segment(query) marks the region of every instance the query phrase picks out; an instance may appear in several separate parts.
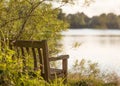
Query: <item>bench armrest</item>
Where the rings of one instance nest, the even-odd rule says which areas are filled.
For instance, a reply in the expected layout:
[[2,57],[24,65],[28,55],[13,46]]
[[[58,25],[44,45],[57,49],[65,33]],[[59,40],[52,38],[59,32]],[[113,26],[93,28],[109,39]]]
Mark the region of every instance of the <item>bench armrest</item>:
[[53,57],[49,58],[49,61],[54,61],[59,60],[68,59],[69,57],[69,55],[61,55],[57,57]]
[[[64,73],[64,77],[67,77],[67,73],[68,65],[68,60],[67,60],[69,57],[69,55],[60,55],[62,56],[54,57],[49,58],[49,61],[53,61],[62,60],[62,70]],[[67,82],[67,79],[65,79],[65,82]]]

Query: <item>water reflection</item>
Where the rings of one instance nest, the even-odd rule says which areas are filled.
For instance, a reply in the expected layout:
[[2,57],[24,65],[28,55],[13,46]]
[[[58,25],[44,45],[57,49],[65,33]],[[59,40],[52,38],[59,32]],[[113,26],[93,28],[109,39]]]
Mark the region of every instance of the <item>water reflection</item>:
[[[64,49],[63,53],[66,53],[70,55],[69,64],[69,69],[71,68],[76,59],[80,60],[84,58],[84,59],[93,61],[94,62],[98,62],[99,65],[102,70],[104,70],[108,69],[110,71],[115,71],[120,74],[120,61],[119,63],[120,59],[120,36],[116,35],[118,36],[106,36],[108,35],[104,36],[89,35],[79,36],[81,35],[73,36],[67,35],[65,36],[64,36],[62,40],[62,44],[64,45]],[[73,47],[73,46],[75,42],[80,43],[80,46],[76,48]]]

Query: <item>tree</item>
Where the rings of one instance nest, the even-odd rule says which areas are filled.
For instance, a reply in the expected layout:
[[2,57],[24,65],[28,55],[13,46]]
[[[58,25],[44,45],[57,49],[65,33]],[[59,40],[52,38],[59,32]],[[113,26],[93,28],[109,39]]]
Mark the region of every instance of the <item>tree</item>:
[[58,19],[65,21],[66,21],[66,14],[62,12],[62,9],[59,9]]
[[51,3],[54,2],[56,2],[62,4],[61,7],[63,4],[70,3],[74,3],[74,0],[0,0],[0,28],[2,33],[1,32],[0,37],[4,36],[2,34],[3,33],[5,38],[13,39],[15,40],[20,39],[39,40],[46,39],[49,41],[50,51],[51,52],[57,53],[58,49],[57,44],[58,40],[60,40],[61,36],[61,31],[66,30],[68,26],[69,25],[65,22],[61,20],[58,20],[58,15],[60,11],[59,12],[58,8],[53,8]]
[[89,18],[83,13],[79,13],[79,12],[75,14],[71,14],[67,15],[67,20],[70,24],[70,27],[73,28],[82,28],[86,27],[89,20]]
[[100,24],[99,17],[97,16],[96,16],[92,17],[92,18],[89,22],[89,24],[88,24],[90,28],[99,28]]
[[[2,34],[3,33],[5,38],[13,39],[15,40],[19,39],[34,40],[38,40],[47,39],[49,42],[49,46],[51,46],[50,48],[50,52],[57,51],[58,49],[56,45],[57,45],[57,41],[61,38],[61,34],[60,33],[61,31],[66,29],[68,25],[68,24],[63,21],[57,19],[58,11],[59,13],[58,9],[55,8],[53,9],[51,4],[49,4],[45,3],[45,0],[4,0],[0,1],[0,23],[1,21],[0,26]],[[1,34],[0,34],[2,38],[3,35]],[[58,52],[53,52],[56,53]]]
[[114,14],[113,13],[109,13],[107,16],[107,27],[111,29],[115,29],[113,28],[117,29],[120,28],[119,25],[119,21],[120,21],[118,17]]

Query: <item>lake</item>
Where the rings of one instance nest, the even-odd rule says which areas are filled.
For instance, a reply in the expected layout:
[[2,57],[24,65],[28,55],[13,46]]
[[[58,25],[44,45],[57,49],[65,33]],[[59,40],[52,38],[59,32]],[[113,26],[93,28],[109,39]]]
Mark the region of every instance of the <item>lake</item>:
[[[68,54],[70,55],[69,62],[69,69],[71,69],[73,64],[76,61],[74,60],[78,60],[80,61],[81,59],[90,60],[93,62],[97,62],[101,70],[106,71],[106,70],[113,71],[117,72],[120,76],[120,30],[102,30],[86,29],[71,29],[62,33],[64,36],[61,42],[62,43],[64,48],[62,54]],[[80,45],[75,48],[74,46],[75,44]]]

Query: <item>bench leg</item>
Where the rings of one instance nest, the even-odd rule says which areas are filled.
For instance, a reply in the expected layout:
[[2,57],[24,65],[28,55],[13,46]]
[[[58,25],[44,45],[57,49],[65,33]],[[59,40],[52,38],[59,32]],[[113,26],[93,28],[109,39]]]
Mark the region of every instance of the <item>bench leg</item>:
[[68,64],[67,59],[63,59],[62,65],[64,65],[62,67],[64,72],[64,76],[65,74],[64,78],[64,80],[65,78],[64,83],[67,83],[67,62]]

